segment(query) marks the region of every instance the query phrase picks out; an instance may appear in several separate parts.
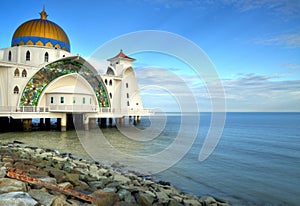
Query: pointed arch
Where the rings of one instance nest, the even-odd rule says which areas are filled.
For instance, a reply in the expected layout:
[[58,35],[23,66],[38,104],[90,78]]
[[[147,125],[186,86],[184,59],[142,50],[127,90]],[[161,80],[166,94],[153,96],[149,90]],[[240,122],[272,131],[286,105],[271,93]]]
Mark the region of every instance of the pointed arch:
[[47,51],[44,56],[44,62],[49,62],[49,55]]
[[8,61],[11,61],[12,59],[12,53],[13,52],[9,51],[8,56]]
[[21,76],[20,75],[20,72],[18,68],[16,68],[14,72],[14,76],[17,77]]
[[30,61],[31,55],[29,50],[27,50],[26,55],[26,61]]
[[24,68],[22,72],[22,77],[27,77],[27,72]]
[[19,94],[19,90],[18,86],[15,86],[13,92],[15,94]]

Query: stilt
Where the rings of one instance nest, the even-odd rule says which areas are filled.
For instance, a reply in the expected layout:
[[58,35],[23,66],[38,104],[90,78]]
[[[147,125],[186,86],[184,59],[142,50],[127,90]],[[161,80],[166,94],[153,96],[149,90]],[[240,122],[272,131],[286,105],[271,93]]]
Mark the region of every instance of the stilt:
[[57,130],[61,130],[61,118],[57,118]]
[[106,123],[107,119],[105,118],[101,118],[101,126],[102,128],[107,126]]
[[32,119],[23,119],[23,131],[26,132],[31,132],[32,130]]
[[[49,118],[45,118],[45,128],[46,130],[50,130],[51,128],[51,119]],[[60,125],[60,124],[59,123],[59,125]]]
[[88,117],[84,117],[84,130],[87,131],[89,130],[89,118]]
[[61,125],[60,123],[61,127],[61,131],[63,132],[66,131],[67,125],[67,115],[65,114],[63,114],[61,120]]
[[0,132],[4,132],[9,131],[9,118],[7,117],[1,117],[0,120]]
[[93,129],[97,128],[96,119],[97,118],[90,118],[89,121],[89,128]]
[[45,128],[44,119],[42,118],[40,118],[39,126],[39,130],[44,130]]

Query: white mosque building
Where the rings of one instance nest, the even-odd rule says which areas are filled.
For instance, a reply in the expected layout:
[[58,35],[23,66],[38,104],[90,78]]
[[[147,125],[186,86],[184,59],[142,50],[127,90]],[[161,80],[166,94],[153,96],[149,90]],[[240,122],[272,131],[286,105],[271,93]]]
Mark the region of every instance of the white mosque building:
[[83,124],[86,130],[92,124],[96,124],[96,120],[100,118],[122,118],[126,116],[131,116],[138,119],[143,115],[149,115],[149,110],[143,109],[143,105],[141,99],[137,82],[132,64],[135,59],[125,55],[122,50],[114,57],[107,60],[111,63],[105,74],[99,74],[95,68],[79,55],[74,55],[70,53],[70,43],[68,37],[62,28],[53,22],[48,20],[45,8],[40,14],[40,19],[36,19],[30,20],[20,25],[13,34],[11,45],[9,48],[0,49],[0,118],[2,127],[13,122],[18,122],[23,125],[24,130],[31,130],[32,118],[40,118],[41,124],[45,120],[46,124],[50,122],[50,118],[57,118],[63,132],[65,130],[70,116],[78,116],[75,118]]

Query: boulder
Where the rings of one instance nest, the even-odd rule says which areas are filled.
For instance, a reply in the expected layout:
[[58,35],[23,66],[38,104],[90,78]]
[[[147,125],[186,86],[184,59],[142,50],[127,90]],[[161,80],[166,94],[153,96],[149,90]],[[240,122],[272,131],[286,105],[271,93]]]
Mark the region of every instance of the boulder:
[[92,204],[95,204],[99,206],[112,206],[117,202],[119,201],[119,195],[115,193],[113,193],[105,192],[101,190],[98,190],[92,193],[92,197],[95,198],[95,202]]
[[26,206],[34,206],[38,204],[39,203],[27,194],[29,193],[21,192],[11,192],[9,193],[1,194],[0,197],[0,206],[21,206],[19,205]]
[[18,180],[6,178],[1,178],[0,181],[0,194],[5,193],[20,191],[26,192],[27,190],[27,188],[26,183],[23,182]]
[[47,206],[51,206],[54,201],[57,197],[48,193],[48,192],[41,190],[33,189],[28,192],[28,193],[30,196],[36,200],[41,204]]

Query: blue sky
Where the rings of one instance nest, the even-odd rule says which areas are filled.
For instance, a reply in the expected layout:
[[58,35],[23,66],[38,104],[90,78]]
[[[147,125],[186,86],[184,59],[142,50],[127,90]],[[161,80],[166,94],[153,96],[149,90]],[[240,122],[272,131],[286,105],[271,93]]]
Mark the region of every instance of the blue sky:
[[[0,48],[9,47],[13,33],[18,26],[25,21],[39,17],[39,13],[44,5],[48,14],[48,19],[57,23],[63,28],[70,38],[72,53],[79,54],[87,58],[103,44],[121,35],[142,30],[158,30],[170,32],[181,36],[194,43],[206,53],[215,67],[224,86],[227,105],[227,111],[300,111],[300,2],[296,0],[223,0],[216,1],[206,0],[143,0],[105,1],[91,0],[87,1],[77,0],[68,1],[48,0],[39,1],[33,0],[23,1],[19,0],[1,1]],[[166,68],[181,76],[183,81],[189,86],[199,105],[199,110],[209,110],[212,96],[206,91],[205,86],[201,78],[193,78],[194,73],[188,65],[175,58],[151,53],[130,54],[137,59],[134,65],[137,71],[145,67]],[[165,108],[172,108],[176,105],[164,91],[151,91],[142,91],[145,107],[154,107],[165,104]],[[153,74],[149,72],[143,73],[150,76],[139,77],[139,83],[144,87],[157,82],[150,78]],[[155,104],[148,99],[151,93],[151,99],[156,99]],[[164,83],[168,84],[168,79],[164,79]]]

